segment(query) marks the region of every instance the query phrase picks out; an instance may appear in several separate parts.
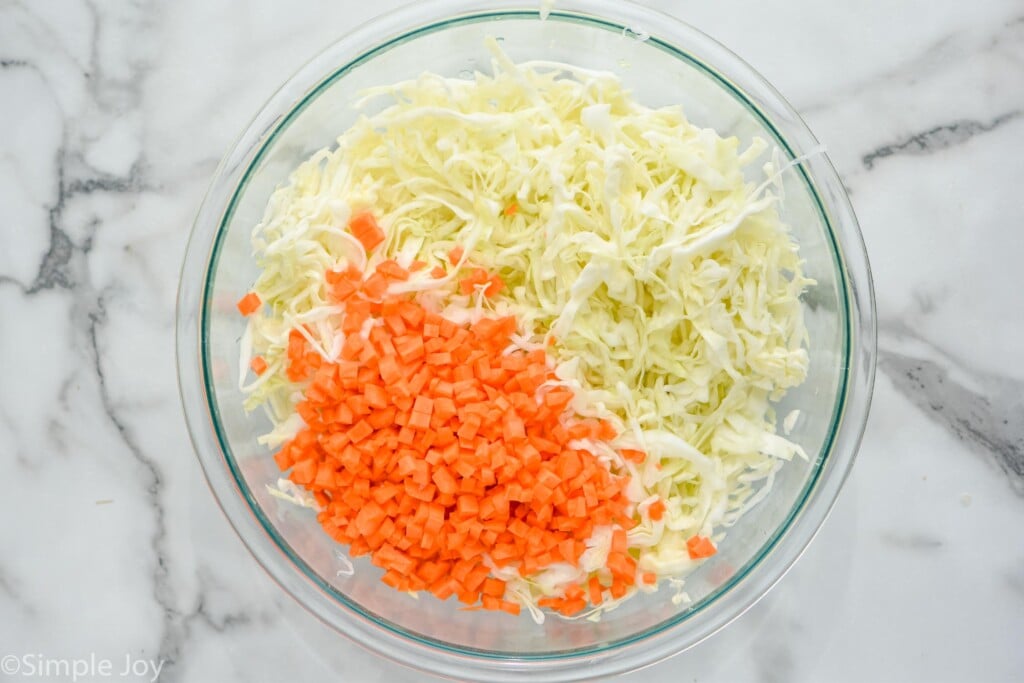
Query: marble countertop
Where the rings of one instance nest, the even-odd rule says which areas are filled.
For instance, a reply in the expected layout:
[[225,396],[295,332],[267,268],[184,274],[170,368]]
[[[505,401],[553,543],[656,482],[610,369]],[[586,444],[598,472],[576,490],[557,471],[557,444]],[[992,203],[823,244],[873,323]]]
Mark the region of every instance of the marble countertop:
[[[173,347],[175,291],[190,222],[221,155],[272,89],[321,46],[394,3],[315,0],[299,3],[264,0],[0,0],[0,428],[5,476],[0,533],[0,658],[110,658],[115,677],[127,660],[163,662],[160,681],[420,681],[423,676],[377,659],[330,632],[298,607],[253,562],[217,508],[191,450],[177,395]],[[646,0],[698,26],[738,52],[783,92],[827,146],[857,209],[874,269],[879,321],[879,369],[873,408],[858,461],[832,515],[801,561],[760,604],[708,642],[626,681],[1008,681],[1024,677],[1024,223],[1024,9],[1020,0],[896,0],[887,3]],[[2,680],[44,679],[5,668]]]

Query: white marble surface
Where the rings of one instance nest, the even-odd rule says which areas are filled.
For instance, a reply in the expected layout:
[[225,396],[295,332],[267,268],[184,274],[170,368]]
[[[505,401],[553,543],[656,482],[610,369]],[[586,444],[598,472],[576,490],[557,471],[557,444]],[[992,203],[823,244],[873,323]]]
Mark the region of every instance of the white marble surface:
[[[254,564],[213,503],[191,449],[178,405],[173,357],[173,318],[176,281],[190,222],[220,155],[272,89],[317,49],[393,2],[233,0],[0,0],[0,437],[4,475],[0,532],[0,655],[110,658],[117,674],[126,658],[165,660],[160,681],[419,681],[425,677],[381,661],[342,640],[294,605]],[[737,51],[779,87],[826,143],[859,213],[875,272],[880,328],[879,374],[872,413],[858,462],[831,518],[797,567],[759,604],[724,632],[673,660],[624,678],[630,681],[1007,681],[1024,679],[1024,238],[1024,4],[1019,0],[901,0],[874,2],[646,0],[697,25]],[[2,680],[44,679],[4,673]]]

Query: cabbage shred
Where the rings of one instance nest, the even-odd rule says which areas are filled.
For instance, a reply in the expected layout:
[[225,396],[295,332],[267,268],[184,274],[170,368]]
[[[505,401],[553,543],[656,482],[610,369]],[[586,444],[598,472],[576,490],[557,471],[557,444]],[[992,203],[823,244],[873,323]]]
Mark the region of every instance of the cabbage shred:
[[[488,314],[514,314],[521,323],[517,344],[528,349],[545,343],[557,361],[556,376],[577,394],[572,406],[578,415],[610,419],[622,432],[614,444],[584,444],[618,474],[628,474],[638,525],[628,535],[640,572],[679,578],[699,564],[688,556],[686,540],[697,533],[720,540],[724,529],[767,493],[781,463],[804,451],[776,433],[772,402],[805,379],[808,360],[800,294],[812,281],[804,277],[796,243],[776,212],[777,196],[769,180],[756,187],[744,175],[768,147],[761,139],[741,150],[739,141],[689,123],[679,108],[650,109],[636,102],[614,75],[548,62],[513,63],[493,44],[493,74],[460,81],[432,74],[367,92],[360,107],[389,98],[382,111],[362,117],[329,148],[304,162],[273,195],[252,239],[260,274],[254,289],[269,306],[251,318],[243,343],[243,368],[253,352],[266,358],[269,370],[246,386],[248,408],[264,405],[276,426],[262,441],[274,447],[293,435],[302,424],[292,409],[302,390],[285,377],[287,336],[298,325],[317,351],[333,360],[341,350],[340,309],[327,298],[323,272],[350,262],[364,268],[368,255],[344,227],[353,211],[372,208],[385,228],[386,242],[369,263],[385,258],[426,261],[429,267],[392,290],[416,292],[420,301],[461,322]],[[612,533],[596,532],[580,568],[557,565],[527,579],[508,571],[509,591],[537,617],[534,601],[602,570]],[[455,282],[428,276],[456,245],[465,248],[465,260],[500,275],[508,289],[496,300],[456,294]],[[649,454],[641,465],[621,459],[617,448],[637,448]],[[650,520],[646,508],[659,497],[667,508],[661,521]],[[767,177],[780,171],[770,162],[762,168]]]

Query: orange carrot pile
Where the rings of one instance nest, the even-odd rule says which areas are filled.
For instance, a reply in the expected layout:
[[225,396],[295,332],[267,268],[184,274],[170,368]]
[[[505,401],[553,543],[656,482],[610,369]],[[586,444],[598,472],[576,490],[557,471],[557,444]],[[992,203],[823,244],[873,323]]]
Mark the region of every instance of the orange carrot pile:
[[[613,439],[617,432],[607,421],[570,419],[571,390],[541,385],[554,377],[544,350],[504,352],[516,327],[514,318],[486,318],[464,327],[424,309],[410,298],[387,295],[388,283],[407,279],[410,272],[391,260],[382,262],[368,278],[354,268],[327,273],[326,282],[332,297],[346,306],[342,329],[346,336],[338,361],[329,363],[312,350],[301,330],[292,330],[287,351],[289,379],[308,382],[297,410],[307,425],[274,456],[292,481],[311,490],[320,506],[319,521],[334,539],[350,546],[351,555],[371,554],[373,562],[386,570],[382,581],[402,591],[428,590],[442,600],[454,595],[465,604],[518,613],[521,605],[505,598],[505,582],[492,576],[483,559],[486,554],[498,567],[512,566],[527,576],[559,561],[577,565],[587,540],[598,525],[616,525],[605,584],[594,577],[585,585],[571,587],[563,596],[542,599],[541,604],[570,615],[609,596],[619,598],[636,582],[636,562],[627,550],[625,529],[634,525],[623,490],[627,480],[613,476],[591,452],[569,446],[577,438]],[[474,270],[463,286],[501,289],[501,279]],[[368,220],[357,237],[374,246],[380,242]]]

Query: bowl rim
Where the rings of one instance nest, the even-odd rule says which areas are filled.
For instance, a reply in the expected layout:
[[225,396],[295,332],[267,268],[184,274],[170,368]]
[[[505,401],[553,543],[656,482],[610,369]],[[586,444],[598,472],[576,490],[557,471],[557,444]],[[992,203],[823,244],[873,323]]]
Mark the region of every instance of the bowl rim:
[[[491,680],[521,680],[544,670],[551,681],[610,674],[647,665],[697,644],[748,610],[788,571],[824,522],[852,465],[866,422],[874,376],[875,343],[874,298],[867,256],[853,210],[830,161],[823,154],[795,166],[813,196],[830,239],[845,306],[844,353],[847,361],[838,388],[831,432],[797,503],[761,549],[729,580],[690,609],[643,632],[608,643],[577,650],[534,654],[518,654],[469,649],[417,634],[374,616],[329,586],[294,553],[266,519],[238,472],[220,428],[206,353],[210,291],[226,224],[253,169],[277,137],[317,94],[345,73],[393,46],[427,33],[472,22],[540,18],[538,8],[524,9],[520,0],[429,0],[373,20],[332,44],[300,69],[267,101],[219,165],[193,225],[179,283],[176,338],[179,390],[191,438],[211,491],[233,528],[264,570],[301,605],[341,634],[394,661],[444,675],[474,675]],[[791,106],[759,74],[715,41],[682,21],[630,3],[610,0],[567,0],[551,11],[547,21],[567,21],[632,34],[706,72],[752,111],[791,159],[795,149],[812,150],[818,143]],[[682,640],[681,625],[699,625],[688,641]],[[757,103],[738,82],[758,89]],[[711,616],[703,610],[731,598]],[[657,21],[657,36],[640,29]],[[761,109],[770,106],[777,114],[771,118]],[[780,560],[766,568],[769,554]],[[201,285],[188,275],[202,273]],[[825,199],[816,180],[829,192]]]

